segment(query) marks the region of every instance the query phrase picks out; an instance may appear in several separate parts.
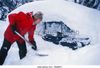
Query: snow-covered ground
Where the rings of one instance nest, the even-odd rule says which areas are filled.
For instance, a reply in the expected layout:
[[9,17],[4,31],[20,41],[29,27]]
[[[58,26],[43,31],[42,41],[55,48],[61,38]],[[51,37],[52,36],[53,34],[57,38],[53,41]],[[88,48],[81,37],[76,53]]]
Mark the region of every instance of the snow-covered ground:
[[[64,47],[60,45],[56,45],[50,42],[44,41],[40,36],[36,35],[35,34],[35,39],[37,43],[38,49],[39,49],[41,53],[46,53],[50,56],[42,57],[37,56],[33,53],[36,53],[31,49],[30,45],[27,44],[27,47],[28,51],[27,55],[24,59],[20,60],[19,57],[18,52],[18,48],[16,43],[13,44],[9,52],[6,60],[4,64],[7,65],[48,65],[56,65],[54,64],[65,65],[71,64],[78,65],[88,65],[94,64],[92,65],[100,64],[100,58],[99,60],[100,54],[100,32],[99,28],[100,24],[100,12],[96,10],[79,5],[71,2],[69,2],[62,0],[45,0],[43,1],[37,1],[30,3],[24,5],[16,9],[11,13],[13,13],[21,11],[27,12],[32,11],[34,11],[34,14],[37,11],[42,11],[44,13],[44,17],[43,21],[62,21],[71,28],[75,30],[78,30],[81,35],[87,35],[91,37],[92,38],[91,43],[92,41],[91,45],[79,49],[74,51],[66,47]],[[1,47],[3,40],[3,34],[5,30],[6,29],[8,24],[8,20],[5,22],[0,21],[0,47]],[[37,28],[37,32],[39,29],[39,25]]]

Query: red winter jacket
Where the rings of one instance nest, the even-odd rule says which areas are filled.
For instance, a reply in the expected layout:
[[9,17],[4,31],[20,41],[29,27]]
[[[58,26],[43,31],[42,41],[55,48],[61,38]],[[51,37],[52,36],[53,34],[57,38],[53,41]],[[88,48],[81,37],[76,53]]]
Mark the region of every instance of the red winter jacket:
[[[12,25],[15,25],[17,30],[18,30],[18,31],[23,37],[26,33],[27,31],[29,35],[29,37],[28,35],[29,41],[33,41],[34,39],[34,32],[36,28],[36,25],[31,25],[34,23],[34,19],[32,18],[32,14],[30,13],[26,13],[26,14],[23,12],[18,12],[20,13],[15,14],[17,13],[11,14],[8,16],[10,24],[9,25],[4,34],[4,38],[5,38],[11,43],[12,43],[20,39],[20,37],[18,35],[14,34],[11,28]],[[22,39],[20,42],[21,43],[23,43]]]

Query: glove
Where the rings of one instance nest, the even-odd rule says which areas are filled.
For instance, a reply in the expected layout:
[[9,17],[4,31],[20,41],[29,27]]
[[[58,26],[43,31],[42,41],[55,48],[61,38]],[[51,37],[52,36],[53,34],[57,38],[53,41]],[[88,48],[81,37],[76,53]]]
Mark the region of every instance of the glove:
[[14,34],[16,34],[15,31],[17,31],[16,26],[14,25],[12,25],[11,28]]
[[30,42],[33,46],[32,45],[32,49],[37,50],[36,42],[34,41],[30,41]]

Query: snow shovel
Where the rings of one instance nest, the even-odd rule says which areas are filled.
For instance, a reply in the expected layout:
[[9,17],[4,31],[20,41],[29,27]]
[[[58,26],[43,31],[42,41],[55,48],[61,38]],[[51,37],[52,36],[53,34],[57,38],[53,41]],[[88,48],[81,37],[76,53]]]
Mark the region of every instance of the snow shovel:
[[[33,44],[32,44],[25,38],[19,33],[16,31],[15,32],[16,34],[24,40],[29,44],[33,46]],[[35,53],[35,55],[40,56],[48,56],[48,54],[45,54]],[[37,49],[37,51],[38,51],[38,50]]]

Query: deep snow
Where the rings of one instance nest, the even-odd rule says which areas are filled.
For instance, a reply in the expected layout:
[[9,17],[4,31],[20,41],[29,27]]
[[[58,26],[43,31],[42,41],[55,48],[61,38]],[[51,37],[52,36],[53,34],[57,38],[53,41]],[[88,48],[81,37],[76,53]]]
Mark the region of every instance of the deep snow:
[[[61,45],[56,45],[50,42],[44,41],[40,36],[36,35],[35,34],[35,39],[37,43],[38,49],[39,47],[40,52],[47,53],[48,53],[49,56],[45,57],[41,57],[34,55],[34,51],[31,49],[29,44],[27,44],[28,51],[27,55],[24,59],[20,60],[19,57],[18,52],[18,48],[15,42],[14,44],[13,44],[9,52],[6,60],[4,64],[7,65],[40,65],[47,65],[45,64],[53,65],[57,64],[62,65],[74,64],[78,65],[93,64],[100,64],[100,58],[99,60],[100,54],[100,36],[100,32],[99,28],[100,24],[100,12],[96,10],[79,5],[74,3],[61,0],[47,0],[45,1],[37,1],[23,5],[16,9],[11,13],[13,13],[21,11],[28,12],[30,11],[34,11],[34,14],[37,11],[42,11],[44,13],[44,17],[43,21],[58,21],[58,20],[62,21],[67,25],[73,29],[79,31],[81,35],[87,35],[91,37],[92,38],[92,42],[91,45],[87,46],[83,48],[77,49],[79,50],[74,51],[66,47],[62,47]],[[3,34],[4,32],[7,27],[8,23],[8,18],[6,22],[4,22],[0,21],[0,43],[1,41],[0,46],[1,47],[3,40]],[[40,29],[41,24],[37,26],[37,31],[41,30]],[[27,35],[26,36],[27,38]]]

